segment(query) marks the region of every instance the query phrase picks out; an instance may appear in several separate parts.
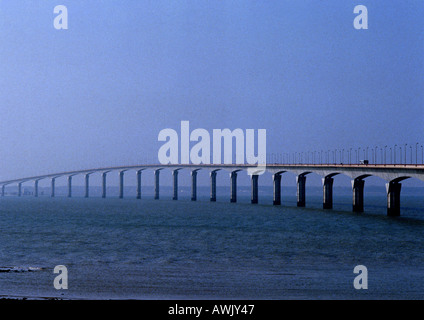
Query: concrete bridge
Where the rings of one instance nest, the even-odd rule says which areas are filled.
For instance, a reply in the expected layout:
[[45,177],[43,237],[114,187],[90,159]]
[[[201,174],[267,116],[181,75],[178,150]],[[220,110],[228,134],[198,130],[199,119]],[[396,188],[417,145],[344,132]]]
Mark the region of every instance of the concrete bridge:
[[[281,179],[283,173],[290,172],[296,175],[297,189],[297,206],[304,207],[306,203],[305,190],[307,175],[311,173],[319,174],[322,178],[323,192],[323,209],[331,209],[333,205],[333,177],[339,174],[343,174],[351,178],[352,188],[353,212],[363,212],[364,202],[364,186],[366,178],[372,176],[380,177],[386,181],[387,203],[387,216],[400,216],[400,203],[401,181],[410,178],[415,178],[424,181],[424,165],[412,165],[392,164],[388,165],[378,164],[351,164],[347,165],[315,164],[269,164],[265,170],[272,173],[273,185],[273,205],[281,205]],[[91,174],[102,173],[102,197],[106,198],[106,178],[108,173],[114,171],[119,173],[119,198],[124,198],[124,174],[128,171],[135,171],[137,179],[137,199],[141,199],[141,175],[143,170],[153,170],[155,178],[154,191],[154,199],[159,199],[160,191],[160,172],[164,169],[171,169],[173,177],[173,199],[178,200],[178,177],[179,171],[185,169],[191,172],[192,188],[191,201],[197,201],[197,173],[200,169],[209,171],[211,184],[210,201],[216,201],[216,176],[219,171],[229,171],[231,188],[230,195],[230,202],[237,202],[237,174],[241,171],[253,170],[256,166],[231,164],[227,165],[199,165],[188,164],[184,165],[146,165],[109,167],[56,173],[4,181],[0,181],[1,195],[5,196],[5,186],[16,183],[18,187],[18,196],[22,196],[22,184],[29,181],[34,181],[34,196],[38,198],[38,184],[40,180],[51,179],[51,197],[55,197],[55,179],[66,176],[68,180],[68,197],[72,197],[72,177],[76,175],[85,175],[85,197],[89,197],[89,179]],[[260,175],[252,173],[251,178],[251,204],[258,204],[258,180]]]

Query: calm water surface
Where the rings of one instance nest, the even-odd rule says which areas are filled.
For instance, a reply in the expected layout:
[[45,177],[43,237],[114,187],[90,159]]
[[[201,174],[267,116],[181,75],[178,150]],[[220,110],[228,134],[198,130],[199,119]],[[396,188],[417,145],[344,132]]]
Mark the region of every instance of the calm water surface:
[[[209,203],[205,197],[196,202],[161,200],[59,198],[5,197],[0,202],[0,296],[51,297],[101,299],[162,299],[166,298],[193,299],[424,299],[424,217],[422,196],[406,196],[401,199],[407,205],[402,210],[402,217],[393,219],[385,216],[385,197],[368,195],[365,214],[351,214],[351,198],[348,194],[335,199],[334,210],[326,211],[321,209],[321,195],[310,195],[306,208],[295,208],[295,198],[288,199],[282,207],[275,207],[265,203],[250,206],[248,196],[240,194],[240,203],[234,204],[225,202]],[[356,291],[353,287],[353,269],[357,264],[366,265],[369,273],[369,290]],[[53,268],[57,265],[66,265],[69,273],[69,289],[58,291],[53,288]]]

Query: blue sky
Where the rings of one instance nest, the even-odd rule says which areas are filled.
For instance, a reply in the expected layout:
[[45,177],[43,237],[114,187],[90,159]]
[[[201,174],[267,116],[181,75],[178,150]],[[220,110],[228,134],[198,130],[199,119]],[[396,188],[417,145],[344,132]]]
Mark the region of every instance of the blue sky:
[[[221,1],[216,0],[168,1],[96,1],[92,0],[52,1],[48,0],[22,1],[5,0],[0,2],[0,136],[0,179],[6,179],[66,170],[157,161],[157,153],[162,143],[157,141],[158,132],[165,128],[179,129],[180,121],[189,120],[191,128],[267,129],[267,152],[272,153],[295,152],[326,149],[423,143],[424,106],[424,2],[419,0],[397,1],[374,0],[370,1],[310,0],[288,1]],[[68,6],[69,30],[53,29],[53,8],[60,4]],[[354,7],[359,4],[368,6],[369,30],[353,29]]]

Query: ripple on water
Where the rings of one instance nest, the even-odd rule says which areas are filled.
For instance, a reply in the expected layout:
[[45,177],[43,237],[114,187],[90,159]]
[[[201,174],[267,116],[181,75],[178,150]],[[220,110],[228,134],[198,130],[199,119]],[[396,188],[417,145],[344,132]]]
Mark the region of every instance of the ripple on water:
[[37,267],[33,267],[29,266],[30,267],[23,266],[25,267],[19,266],[13,266],[11,267],[7,266],[4,266],[0,267],[0,273],[16,273],[33,272],[40,271],[46,268]]

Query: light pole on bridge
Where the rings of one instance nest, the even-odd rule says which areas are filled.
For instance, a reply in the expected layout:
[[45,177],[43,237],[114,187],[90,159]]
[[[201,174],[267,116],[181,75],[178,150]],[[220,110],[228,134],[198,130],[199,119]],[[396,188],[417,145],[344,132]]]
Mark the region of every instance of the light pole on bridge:
[[357,161],[358,165],[359,163],[360,158],[359,160],[360,157],[360,148],[361,150],[360,146],[357,150]]
[[375,164],[377,164],[378,160],[377,161],[378,147],[377,145],[374,149],[375,157]]
[[392,149],[390,146],[389,150],[390,148],[390,164],[393,164],[392,159]]
[[381,146],[380,150],[381,154],[381,163],[384,164],[383,153],[383,149]]
[[396,164],[396,150],[397,144],[395,144],[394,147],[394,164]]
[[407,144],[405,144],[405,149],[404,147],[405,151],[405,160],[404,164],[406,167],[407,159]]
[[387,145],[385,145],[384,148],[384,165],[386,165],[387,161],[386,155],[386,151]]
[[417,141],[416,146],[416,167],[418,163],[418,147],[419,143]]

